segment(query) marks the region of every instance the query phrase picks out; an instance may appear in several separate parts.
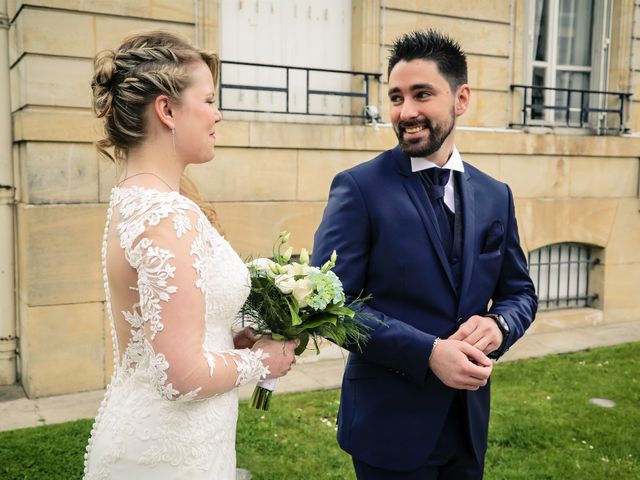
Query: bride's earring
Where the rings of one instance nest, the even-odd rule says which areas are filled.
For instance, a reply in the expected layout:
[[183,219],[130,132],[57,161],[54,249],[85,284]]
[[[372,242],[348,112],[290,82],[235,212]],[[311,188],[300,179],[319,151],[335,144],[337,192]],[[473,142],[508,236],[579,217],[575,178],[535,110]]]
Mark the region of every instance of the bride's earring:
[[175,128],[173,128],[171,129],[172,137],[172,141],[174,153],[175,156],[177,156],[177,154],[175,142]]

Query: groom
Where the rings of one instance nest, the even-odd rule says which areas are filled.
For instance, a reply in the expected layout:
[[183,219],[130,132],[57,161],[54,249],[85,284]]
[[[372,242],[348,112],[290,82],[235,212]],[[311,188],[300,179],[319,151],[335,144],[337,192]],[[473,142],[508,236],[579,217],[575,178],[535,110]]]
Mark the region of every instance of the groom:
[[332,183],[328,204],[314,240],[314,264],[323,264],[335,248],[339,255],[335,269],[349,296],[372,295],[365,309],[383,322],[371,322],[372,337],[361,353],[353,348],[344,373],[338,432],[339,445],[351,454],[358,479],[482,479],[489,417],[489,380],[493,362],[521,337],[534,318],[538,303],[519,242],[511,189],[463,161],[455,145],[455,120],[467,110],[470,99],[466,59],[457,42],[435,31],[409,33],[394,43],[389,61],[389,94],[391,120],[400,145],[367,162],[338,174]]

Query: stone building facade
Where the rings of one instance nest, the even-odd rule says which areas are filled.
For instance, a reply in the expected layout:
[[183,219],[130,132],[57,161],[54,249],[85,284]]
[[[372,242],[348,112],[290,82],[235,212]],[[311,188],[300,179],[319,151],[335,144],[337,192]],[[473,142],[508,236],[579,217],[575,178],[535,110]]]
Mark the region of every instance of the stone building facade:
[[[214,202],[227,238],[241,256],[267,255],[279,231],[289,229],[293,246],[312,249],[313,234],[324,209],[331,179],[339,171],[366,160],[395,145],[395,135],[388,125],[385,53],[394,38],[412,29],[437,28],[459,40],[468,54],[472,107],[459,121],[458,146],[465,160],[508,184],[514,191],[522,245],[527,254],[559,243],[589,250],[589,262],[575,267],[589,273],[586,300],[576,301],[572,308],[550,308],[540,313],[531,333],[639,320],[640,316],[640,217],[638,191],[640,155],[640,6],[632,0],[593,0],[593,9],[605,8],[611,23],[597,37],[607,46],[590,72],[601,76],[604,90],[625,93],[621,122],[611,113],[579,129],[535,122],[521,127],[523,94],[511,85],[531,85],[531,37],[540,34],[540,10],[534,0],[454,1],[392,0],[332,0],[351,3],[351,70],[383,74],[371,87],[370,97],[380,110],[383,124],[375,126],[360,121],[317,123],[235,118],[222,122],[217,130],[216,161],[190,169],[206,198]],[[46,0],[0,0],[0,223],[0,384],[20,382],[30,398],[102,388],[109,380],[113,363],[100,266],[100,246],[108,196],[116,175],[113,165],[99,158],[93,145],[102,130],[90,111],[91,58],[102,49],[116,47],[126,34],[145,29],[163,28],[178,32],[207,49],[218,51],[222,0]]]

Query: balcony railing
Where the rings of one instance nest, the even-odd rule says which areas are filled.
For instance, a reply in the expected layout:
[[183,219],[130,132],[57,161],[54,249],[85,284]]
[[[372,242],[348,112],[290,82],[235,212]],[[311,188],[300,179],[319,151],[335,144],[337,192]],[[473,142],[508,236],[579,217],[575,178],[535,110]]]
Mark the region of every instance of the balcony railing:
[[[511,90],[515,92],[521,92],[521,116],[520,123],[510,123],[512,127],[542,126],[555,127],[593,129],[600,133],[625,133],[628,129],[625,124],[625,105],[629,105],[631,93],[544,87],[531,85],[511,85]],[[555,92],[554,99],[549,98],[553,95],[546,92]]]
[[[234,112],[247,112],[269,114],[280,114],[356,118],[368,119],[365,108],[369,103],[372,80],[379,81],[382,76],[378,73],[300,67],[221,60],[219,107],[221,111]],[[332,111],[326,111],[312,104],[313,99],[319,97],[339,97],[353,99],[361,99],[362,105],[358,107],[350,104],[334,107]],[[277,97],[268,102],[256,100],[252,103],[244,102],[230,96],[231,91],[248,92],[269,92]],[[327,81],[330,76],[342,78],[342,85],[349,84],[343,89],[334,89],[323,86],[331,82]],[[262,78],[251,82],[246,79],[251,76]],[[360,82],[353,82],[354,78],[361,78]],[[245,75],[239,73],[244,67]],[[265,108],[264,103],[270,104]]]

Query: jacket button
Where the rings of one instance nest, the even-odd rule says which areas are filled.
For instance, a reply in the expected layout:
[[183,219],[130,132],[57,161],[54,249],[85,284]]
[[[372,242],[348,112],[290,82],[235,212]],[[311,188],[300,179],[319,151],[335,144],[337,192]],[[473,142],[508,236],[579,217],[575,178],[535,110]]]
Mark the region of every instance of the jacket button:
[[464,321],[462,317],[458,317],[457,320],[457,324],[462,324],[463,322]]

